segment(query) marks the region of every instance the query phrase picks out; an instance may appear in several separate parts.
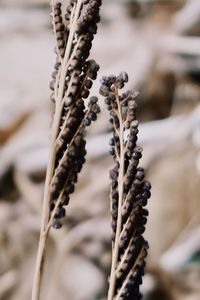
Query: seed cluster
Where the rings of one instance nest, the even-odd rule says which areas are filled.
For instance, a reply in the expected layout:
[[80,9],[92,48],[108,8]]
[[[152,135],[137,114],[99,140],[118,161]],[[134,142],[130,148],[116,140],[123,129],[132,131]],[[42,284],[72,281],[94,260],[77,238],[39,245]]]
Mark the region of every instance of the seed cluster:
[[66,34],[65,27],[62,16],[62,5],[60,2],[56,2],[54,7],[53,10],[52,15],[54,31],[55,31],[55,36],[57,44],[58,49],[55,50],[58,51],[61,56],[62,57],[63,57],[65,52],[66,39],[65,32]]
[[[148,211],[144,208],[147,204],[147,201],[151,195],[150,191],[151,187],[150,183],[145,180],[145,176],[144,169],[139,166],[139,162],[142,155],[142,151],[141,147],[137,146],[138,122],[136,119],[137,99],[138,94],[134,92],[129,91],[120,94],[120,91],[128,80],[128,76],[125,72],[121,72],[117,77],[112,75],[107,77],[102,77],[100,92],[105,98],[105,102],[110,113],[110,122],[113,135],[110,141],[110,152],[113,157],[115,164],[110,173],[111,184],[110,189],[112,228],[113,254],[118,249],[118,255],[115,267],[115,286],[113,298],[130,300],[132,299],[137,300],[141,299],[141,295],[139,291],[139,287],[142,282],[148,245],[143,236],[148,215]],[[126,132],[129,134],[126,139]]]
[[96,97],[91,97],[86,108],[85,99],[89,98],[91,88],[99,70],[99,66],[94,60],[88,59],[92,45],[92,41],[97,30],[97,23],[100,21],[99,12],[102,0],[94,0],[88,1],[82,0],[71,0],[65,12],[63,12],[61,2],[57,1],[52,8],[52,14],[54,34],[56,39],[56,50],[57,57],[52,76],[52,80],[50,83],[50,89],[52,90],[51,99],[55,104],[55,114],[59,112],[60,117],[55,139],[55,162],[52,176],[50,184],[50,217],[51,225],[55,228],[60,228],[62,225],[62,220],[65,216],[65,206],[69,204],[70,196],[74,191],[78,176],[85,161],[86,150],[85,131],[87,126],[97,119],[97,115],[100,111]]
[[96,0],[85,0],[86,8],[84,12],[80,18],[79,19],[77,24],[78,30],[79,32],[83,32],[87,33],[88,32],[91,34],[95,34],[97,31],[97,25],[96,25],[99,21],[100,20],[99,16],[99,12],[102,1]]

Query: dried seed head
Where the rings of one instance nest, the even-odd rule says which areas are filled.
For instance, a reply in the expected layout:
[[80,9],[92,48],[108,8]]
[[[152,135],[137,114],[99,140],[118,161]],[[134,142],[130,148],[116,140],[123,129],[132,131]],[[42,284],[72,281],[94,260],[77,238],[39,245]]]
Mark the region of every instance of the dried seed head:
[[[51,98],[60,114],[58,128],[55,139],[55,152],[56,150],[54,169],[50,184],[50,220],[52,219],[51,225],[58,230],[62,225],[62,220],[65,216],[65,207],[69,202],[70,196],[74,191],[78,176],[85,162],[86,150],[85,133],[86,127],[96,120],[100,109],[98,105],[96,96],[90,98],[87,108],[83,100],[89,97],[91,88],[94,80],[96,79],[99,66],[94,60],[88,59],[92,45],[92,41],[96,32],[99,19],[99,12],[101,4],[100,0],[83,1],[79,7],[77,0],[70,0],[65,12],[63,14],[63,8],[60,1],[53,1],[52,14],[53,29],[56,43],[56,47],[55,51],[57,55],[56,62],[52,76],[52,80],[50,83],[50,88],[53,92]],[[65,15],[65,19],[63,22],[63,15]],[[77,26],[72,26],[72,24],[77,24]],[[73,39],[69,39],[69,34]]]
[[[110,286],[114,284],[114,290],[111,286],[109,290],[110,299],[133,299],[138,300],[142,297],[139,292],[139,287],[142,281],[142,277],[144,272],[145,260],[147,253],[148,245],[142,235],[147,221],[148,211],[143,208],[147,205],[147,201],[151,194],[150,191],[151,187],[148,181],[145,180],[144,168],[139,167],[139,162],[142,155],[142,151],[141,147],[137,146],[138,122],[136,118],[137,105],[135,92],[128,91],[120,95],[120,91],[128,81],[128,76],[124,71],[117,76],[111,75],[107,77],[105,75],[101,80],[100,94],[105,97],[105,103],[110,113],[110,122],[113,135],[110,141],[110,153],[114,156],[115,166],[110,172],[111,185],[110,186],[111,211],[112,221],[112,235],[114,259],[118,253],[117,259],[114,263],[114,268],[111,272]],[[125,132],[129,133],[126,139]]]

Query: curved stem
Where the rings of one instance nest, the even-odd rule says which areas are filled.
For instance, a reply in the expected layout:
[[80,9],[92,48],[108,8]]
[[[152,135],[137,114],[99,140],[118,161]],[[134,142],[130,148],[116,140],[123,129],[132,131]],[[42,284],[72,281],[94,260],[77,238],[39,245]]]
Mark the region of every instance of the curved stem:
[[40,298],[40,294],[41,284],[43,273],[44,258],[45,258],[46,243],[48,238],[49,232],[49,230],[46,231],[46,227],[48,223],[50,215],[50,209],[49,205],[50,199],[50,193],[49,188],[51,180],[53,175],[55,162],[56,152],[55,141],[57,134],[57,129],[59,125],[60,121],[60,119],[58,115],[59,110],[57,109],[55,113],[55,117],[52,129],[52,133],[51,140],[52,138],[51,146],[51,150],[49,159],[49,163],[47,167],[46,179],[45,183],[44,194],[42,214],[41,226],[39,242],[37,257],[33,285],[32,296],[31,300],[39,300]]

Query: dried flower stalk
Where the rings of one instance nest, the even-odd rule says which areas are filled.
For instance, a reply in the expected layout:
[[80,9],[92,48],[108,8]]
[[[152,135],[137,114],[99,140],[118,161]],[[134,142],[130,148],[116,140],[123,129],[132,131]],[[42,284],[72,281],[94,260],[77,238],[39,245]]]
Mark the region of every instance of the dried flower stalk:
[[88,98],[93,82],[96,78],[99,67],[94,60],[88,60],[93,38],[96,33],[99,20],[99,12],[102,0],[71,0],[67,8],[65,15],[65,20],[63,20],[63,12],[61,2],[52,0],[52,12],[53,28],[56,46],[55,50],[57,57],[55,68],[50,85],[52,92],[51,98],[55,105],[55,111],[52,126],[50,155],[45,184],[42,219],[40,237],[32,294],[32,300],[39,300],[40,296],[41,283],[43,272],[43,264],[45,256],[46,245],[50,229],[52,226],[57,229],[62,226],[62,220],[65,215],[65,206],[69,204],[70,194],[74,192],[74,187],[77,181],[78,173],[80,172],[85,161],[85,156],[86,152],[85,147],[85,128],[95,121],[100,110],[96,97],[91,97],[86,109],[84,99]]
[[[110,120],[113,136],[110,141],[111,148],[110,152],[114,159],[115,165],[110,172],[111,185],[110,192],[112,223],[112,262],[108,296],[108,300],[117,300],[121,299],[132,300],[137,300],[141,299],[139,288],[142,281],[148,245],[143,236],[145,228],[148,212],[144,207],[147,203],[147,200],[150,196],[150,183],[144,179],[144,170],[139,165],[142,149],[137,146],[138,122],[136,119],[136,110],[137,106],[136,101],[137,93],[130,91],[120,94],[120,90],[128,80],[128,76],[124,71],[117,77],[113,76],[103,77],[100,92],[105,98],[105,102],[110,113]],[[125,131],[128,131],[128,139],[125,138]]]

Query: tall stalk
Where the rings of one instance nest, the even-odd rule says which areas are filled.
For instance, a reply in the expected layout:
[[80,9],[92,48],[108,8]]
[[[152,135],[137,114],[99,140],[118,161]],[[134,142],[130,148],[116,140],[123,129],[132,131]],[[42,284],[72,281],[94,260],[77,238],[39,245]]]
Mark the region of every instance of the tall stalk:
[[39,300],[40,298],[45,256],[48,238],[51,227],[58,229],[62,226],[62,220],[65,216],[65,207],[69,204],[70,194],[74,192],[74,188],[79,174],[85,161],[86,150],[85,149],[85,128],[95,121],[100,110],[97,101],[97,97],[91,97],[86,108],[85,106],[84,99],[88,99],[93,82],[96,78],[99,67],[94,60],[88,60],[92,43],[93,37],[97,30],[97,24],[99,21],[99,12],[102,0],[71,0],[66,11],[64,21],[61,2],[52,0],[51,4],[52,10],[52,14],[53,30],[56,44],[55,51],[57,57],[55,67],[50,85],[52,92],[51,98],[55,105],[55,111],[52,125],[49,161],[48,163],[45,183],[39,243],[32,292],[32,300]]

